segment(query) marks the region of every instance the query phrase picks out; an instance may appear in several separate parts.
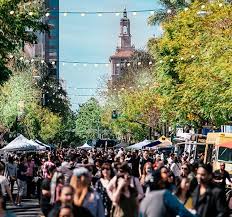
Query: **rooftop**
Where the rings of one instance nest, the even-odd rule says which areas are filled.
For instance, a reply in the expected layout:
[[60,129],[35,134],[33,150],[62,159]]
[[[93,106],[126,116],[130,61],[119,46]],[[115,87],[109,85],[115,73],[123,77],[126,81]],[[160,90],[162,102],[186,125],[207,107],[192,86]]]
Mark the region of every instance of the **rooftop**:
[[117,50],[114,55],[111,56],[111,59],[113,57],[124,58],[128,58],[132,56],[134,52],[134,50]]

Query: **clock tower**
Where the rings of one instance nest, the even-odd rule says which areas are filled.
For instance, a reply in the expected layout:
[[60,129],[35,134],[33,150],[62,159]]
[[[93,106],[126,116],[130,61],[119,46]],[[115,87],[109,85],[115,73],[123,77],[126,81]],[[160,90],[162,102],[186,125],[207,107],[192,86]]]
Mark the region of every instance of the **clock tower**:
[[115,82],[119,76],[120,76],[122,67],[129,62],[130,62],[130,59],[133,54],[135,50],[134,46],[131,45],[131,40],[130,25],[130,21],[128,17],[127,18],[127,13],[126,9],[124,9],[123,16],[120,21],[120,26],[119,43],[116,49],[116,50],[115,54],[110,57],[111,67],[111,79],[112,83],[116,83]]

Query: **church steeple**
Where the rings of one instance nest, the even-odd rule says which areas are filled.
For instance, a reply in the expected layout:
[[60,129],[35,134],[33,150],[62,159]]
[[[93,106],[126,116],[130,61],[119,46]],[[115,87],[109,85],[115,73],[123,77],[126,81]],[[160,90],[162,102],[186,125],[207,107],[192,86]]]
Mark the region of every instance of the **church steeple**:
[[132,48],[131,43],[130,25],[130,21],[127,16],[127,12],[126,9],[124,9],[123,16],[120,21],[120,31],[121,29],[119,37],[120,38],[119,49],[125,49]]

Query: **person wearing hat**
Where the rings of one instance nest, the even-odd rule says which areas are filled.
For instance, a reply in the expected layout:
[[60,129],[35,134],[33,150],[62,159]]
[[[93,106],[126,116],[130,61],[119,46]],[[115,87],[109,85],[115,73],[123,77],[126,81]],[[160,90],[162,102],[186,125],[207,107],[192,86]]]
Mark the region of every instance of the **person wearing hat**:
[[184,206],[177,198],[176,196],[172,194],[169,190],[165,189],[166,184],[163,180],[161,176],[161,172],[159,168],[158,170],[154,171],[152,174],[149,185],[150,187],[150,192],[147,193],[145,198],[142,201],[140,205],[140,217],[167,217],[165,216],[174,217],[178,216],[181,217],[195,217],[195,215],[188,211]]
[[104,209],[102,201],[98,193],[90,187],[91,181],[91,175],[89,171],[89,170],[84,167],[80,167],[73,170],[73,175],[71,179],[70,184],[74,189],[75,193],[74,194],[74,205],[78,206],[82,206],[88,209],[94,217],[103,217],[104,215]]
[[193,207],[194,207],[198,215],[202,217],[224,217],[228,216],[228,212],[227,208],[225,195],[223,189],[219,188],[212,183],[212,166],[209,164],[202,164],[198,166],[197,175],[198,185],[197,187],[192,194],[193,203]]

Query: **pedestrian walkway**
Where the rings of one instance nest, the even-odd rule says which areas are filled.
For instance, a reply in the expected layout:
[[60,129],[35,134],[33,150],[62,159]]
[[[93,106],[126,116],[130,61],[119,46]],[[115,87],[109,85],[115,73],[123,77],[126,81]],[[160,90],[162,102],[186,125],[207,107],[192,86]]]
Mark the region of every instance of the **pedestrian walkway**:
[[42,214],[40,210],[40,205],[39,207],[38,199],[24,199],[22,202],[22,207],[14,206],[7,204],[7,209],[14,213],[17,217],[38,217],[42,216]]

